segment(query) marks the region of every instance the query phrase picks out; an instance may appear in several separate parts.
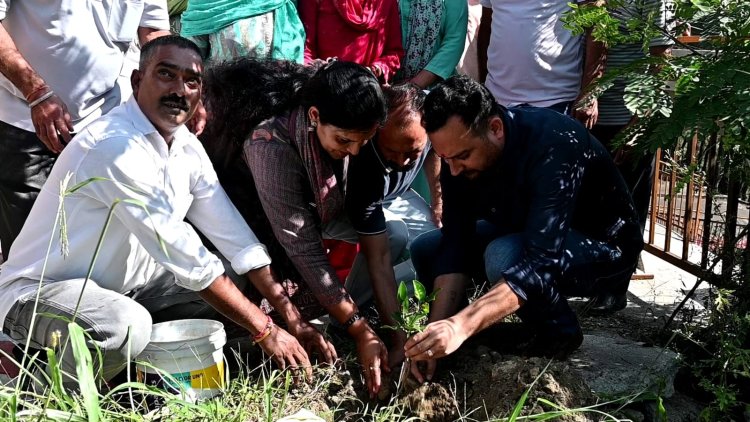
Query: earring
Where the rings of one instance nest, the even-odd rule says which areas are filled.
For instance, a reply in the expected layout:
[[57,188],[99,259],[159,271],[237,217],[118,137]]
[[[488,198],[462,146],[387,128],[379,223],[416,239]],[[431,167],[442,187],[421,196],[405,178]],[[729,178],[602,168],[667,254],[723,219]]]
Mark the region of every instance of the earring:
[[311,132],[312,132],[317,128],[318,122],[316,121],[311,121],[309,128],[308,126],[308,131]]

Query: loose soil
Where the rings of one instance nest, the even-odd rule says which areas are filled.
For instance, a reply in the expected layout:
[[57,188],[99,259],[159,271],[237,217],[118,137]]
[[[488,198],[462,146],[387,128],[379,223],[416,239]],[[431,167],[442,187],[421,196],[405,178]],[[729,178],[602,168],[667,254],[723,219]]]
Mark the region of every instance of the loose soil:
[[[555,410],[537,399],[543,399],[567,409],[572,409],[594,405],[602,401],[590,391],[585,381],[564,361],[551,361],[545,358],[523,357],[521,351],[531,336],[519,322],[500,323],[472,339],[454,354],[440,361],[435,381],[419,385],[410,377],[397,398],[395,382],[385,381],[379,398],[371,399],[366,395],[358,364],[352,360],[345,363],[344,367],[321,369],[317,376],[330,377],[325,389],[313,390],[306,386],[293,391],[293,396],[304,397],[306,407],[327,420],[346,421],[372,420],[369,412],[379,405],[399,404],[395,413],[385,420],[403,420],[409,417],[432,422],[463,420],[488,421],[506,417],[511,413],[523,394],[534,384],[527,399],[522,416]],[[642,312],[622,312],[604,317],[587,316],[575,303],[584,332],[602,331],[618,335],[638,342],[657,343],[663,320]],[[647,405],[637,404],[623,410],[608,409],[619,416],[641,420],[645,419],[631,416],[646,414]],[[578,413],[554,419],[561,421],[586,421],[603,419],[591,413]],[[354,357],[349,338],[332,336],[341,356],[348,352]]]

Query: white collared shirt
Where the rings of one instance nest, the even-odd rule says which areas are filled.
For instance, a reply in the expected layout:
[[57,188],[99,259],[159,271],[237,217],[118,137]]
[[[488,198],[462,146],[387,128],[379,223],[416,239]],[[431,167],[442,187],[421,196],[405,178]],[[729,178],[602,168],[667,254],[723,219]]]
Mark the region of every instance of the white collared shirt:
[[[52,282],[85,277],[110,209],[117,202],[90,278],[103,288],[125,293],[146,284],[159,264],[175,275],[176,283],[191,290],[205,290],[224,270],[222,262],[204,247],[194,229],[183,220],[188,220],[210,240],[231,263],[234,270],[240,274],[271,264],[267,252],[226,195],[200,142],[183,126],[178,128],[170,147],[132,99],[92,123],[76,136],[59,157],[9,255],[8,260],[0,269],[0,325],[14,302],[24,295],[33,293],[41,276],[50,239],[52,243],[43,279]],[[55,226],[59,200],[60,186],[68,173],[73,174],[67,189],[94,177],[108,179],[94,181],[67,195],[64,200],[68,246],[68,256],[63,256],[59,225]]]
[[[169,21],[166,0],[0,0],[0,20],[22,56],[66,105],[75,129],[80,132],[84,126],[126,100],[130,96],[129,76],[120,80],[129,86],[121,86],[117,81],[124,70],[125,59],[130,45],[138,38],[137,33],[139,28],[169,30]],[[7,78],[0,74],[0,120],[21,129],[31,132],[35,131],[28,105],[23,95]]]

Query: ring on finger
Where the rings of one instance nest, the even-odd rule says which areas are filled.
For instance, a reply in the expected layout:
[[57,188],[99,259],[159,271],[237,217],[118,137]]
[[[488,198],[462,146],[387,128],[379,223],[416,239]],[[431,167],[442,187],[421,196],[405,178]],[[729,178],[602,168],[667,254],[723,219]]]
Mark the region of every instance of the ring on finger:
[[430,349],[429,348],[426,352],[426,353],[428,356],[429,357],[433,357],[434,354],[432,350]]

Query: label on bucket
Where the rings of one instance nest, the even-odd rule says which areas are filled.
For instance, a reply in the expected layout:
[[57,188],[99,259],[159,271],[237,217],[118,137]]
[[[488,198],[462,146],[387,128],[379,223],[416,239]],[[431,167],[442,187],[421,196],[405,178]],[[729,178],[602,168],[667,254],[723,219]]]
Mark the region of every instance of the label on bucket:
[[[221,361],[216,364],[209,367],[186,372],[169,374],[175,381],[167,377],[153,374],[146,374],[139,369],[137,373],[139,381],[154,384],[153,382],[149,382],[158,377],[158,381],[163,381],[164,385],[178,391],[182,389],[224,389],[224,362]],[[160,386],[161,382],[154,383]]]

